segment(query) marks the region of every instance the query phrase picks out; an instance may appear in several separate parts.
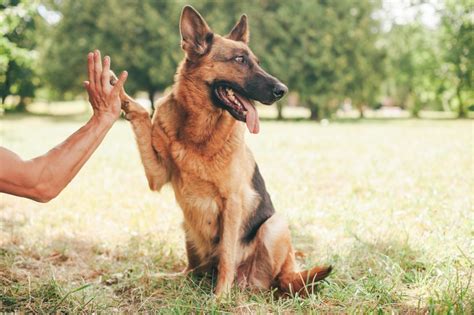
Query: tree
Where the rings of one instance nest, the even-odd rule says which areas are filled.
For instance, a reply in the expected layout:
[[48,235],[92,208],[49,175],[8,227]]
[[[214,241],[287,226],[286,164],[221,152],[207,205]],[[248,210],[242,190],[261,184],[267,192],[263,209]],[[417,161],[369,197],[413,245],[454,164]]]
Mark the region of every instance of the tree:
[[34,49],[36,44],[34,36],[34,32],[37,22],[34,18],[36,10],[36,6],[34,2],[30,1],[23,1],[23,2],[11,0],[0,4],[0,21],[1,23],[0,32],[2,36],[0,39],[0,93],[2,106],[5,106],[6,97],[10,95],[15,95],[19,96],[20,100],[15,109],[23,112],[26,108],[26,98],[33,97],[37,83],[36,77],[34,71],[35,67],[36,53]]
[[454,1],[450,0],[446,0],[442,18],[442,32],[441,41],[445,44],[444,59],[448,65],[453,75],[455,94],[457,99],[458,117],[466,117],[466,101],[470,102],[474,102],[474,92],[473,79],[474,68],[473,64],[474,60],[474,22],[472,16],[472,2],[468,0],[460,0]]
[[311,119],[319,119],[323,116],[329,116],[337,107],[340,101],[346,96],[365,102],[370,102],[378,90],[378,79],[382,74],[381,62],[383,55],[375,44],[378,34],[373,30],[377,28],[377,21],[372,19],[371,14],[378,5],[377,1],[360,1],[356,3],[349,1],[290,1],[277,0],[275,1],[262,1],[258,12],[254,11],[256,16],[257,42],[255,49],[261,57],[264,66],[268,66],[269,70],[279,76],[289,86],[290,90],[297,91],[302,102],[311,109]]
[[393,25],[386,37],[385,43],[388,57],[387,60],[388,77],[385,81],[386,89],[386,94],[392,98],[400,107],[408,109],[414,117],[418,116],[419,111],[426,107],[438,109],[442,107],[441,96],[447,88],[446,86],[447,82],[443,79],[442,53],[439,46],[437,30],[428,28],[419,21],[415,21],[405,25]]
[[109,54],[112,59],[112,65],[115,70],[127,69],[130,73],[126,88],[132,93],[142,90],[147,92],[152,103],[157,91],[163,90],[172,83],[174,74],[180,57],[178,24],[181,5],[174,1],[158,1],[154,0],[134,1],[122,1],[118,6],[116,1],[110,0],[73,1],[66,0],[59,2],[53,2],[49,4],[50,8],[60,13],[62,17],[57,25],[51,25],[49,31],[51,35],[44,48],[42,56],[42,61],[45,66],[45,75],[52,89],[56,89],[63,94],[75,95],[82,90],[82,82],[85,78],[85,57],[89,51],[98,48],[105,54]]
[[457,108],[459,117],[464,117],[466,113],[466,102],[474,102],[472,83],[474,51],[474,31],[472,19],[469,15],[469,9],[467,1],[455,1],[447,0],[440,11],[442,24],[434,28],[427,27],[418,19],[410,23],[401,25],[395,24],[387,35],[385,43],[388,51],[387,66],[389,75],[386,81],[386,93],[390,96],[402,107],[409,109],[412,115],[416,117],[421,109],[426,108],[436,109]]
[[345,96],[350,97],[352,102],[359,111],[360,117],[364,117],[364,107],[374,107],[376,104],[376,99],[379,95],[381,88],[381,83],[385,74],[384,63],[385,55],[385,51],[382,47],[379,39],[381,31],[380,21],[373,18],[372,15],[375,9],[381,6],[378,1],[363,0],[358,2],[358,5],[348,8],[350,16],[346,23],[350,23],[348,31],[340,35],[340,39],[348,59],[349,66],[343,69],[346,82],[345,91]]

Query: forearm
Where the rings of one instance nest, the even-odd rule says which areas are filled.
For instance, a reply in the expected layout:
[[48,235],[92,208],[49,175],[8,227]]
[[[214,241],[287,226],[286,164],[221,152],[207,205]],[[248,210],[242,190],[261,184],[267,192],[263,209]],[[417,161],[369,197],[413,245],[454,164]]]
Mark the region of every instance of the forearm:
[[23,161],[19,156],[5,148],[0,147],[0,192],[3,192],[44,202],[48,201],[58,195],[75,176],[100,144],[108,131],[120,114],[120,101],[119,94],[127,77],[127,72],[123,72],[113,88],[110,83],[110,58],[106,56],[102,67],[100,52],[88,53],[88,68],[89,80],[84,82],[94,114],[87,124],[71,135],[68,139],[45,154],[29,161]]
[[0,192],[12,194],[17,196],[29,198],[37,201],[44,202],[51,200],[59,194],[78,172],[99,145],[112,125],[115,120],[105,117],[93,116],[85,125],[73,134],[65,141],[45,154],[31,160],[24,161],[16,154],[4,148],[0,148],[0,155],[1,159],[0,170]]
[[87,123],[62,143],[43,155],[28,162],[31,169],[37,170],[33,185],[32,193],[38,195],[47,200],[52,199],[63,190],[79,171],[95,150],[104,138],[114,121],[105,116],[99,117],[94,115]]

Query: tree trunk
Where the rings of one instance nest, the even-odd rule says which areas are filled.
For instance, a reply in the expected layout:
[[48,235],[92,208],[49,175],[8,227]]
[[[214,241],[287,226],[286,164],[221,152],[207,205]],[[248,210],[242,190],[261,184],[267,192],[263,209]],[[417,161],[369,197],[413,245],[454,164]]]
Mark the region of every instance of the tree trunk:
[[5,77],[4,88],[2,96],[1,95],[2,101],[2,105],[4,105],[6,100],[6,99],[10,93],[10,79],[11,67],[12,61],[10,61],[7,66],[7,71],[6,69]]
[[152,112],[151,111],[152,116],[155,110],[154,98],[156,91],[154,90],[149,90],[148,93],[149,98]]
[[320,120],[319,111],[319,106],[316,104],[312,104],[310,108],[311,113],[310,118],[311,120],[318,121]]
[[456,93],[458,100],[459,104],[458,113],[458,118],[465,118],[467,115],[466,111],[464,107],[463,101],[461,95],[461,91],[460,87],[457,87],[456,89]]
[[16,106],[15,111],[18,112],[26,112],[26,105],[25,100],[23,96],[20,96],[20,101],[18,105]]
[[359,119],[363,119],[365,117],[364,114],[364,110],[363,105],[359,105],[357,106],[359,113]]
[[281,102],[277,102],[277,112],[278,112],[277,116],[277,120],[282,120],[284,119],[283,116],[282,112],[283,108],[283,103]]

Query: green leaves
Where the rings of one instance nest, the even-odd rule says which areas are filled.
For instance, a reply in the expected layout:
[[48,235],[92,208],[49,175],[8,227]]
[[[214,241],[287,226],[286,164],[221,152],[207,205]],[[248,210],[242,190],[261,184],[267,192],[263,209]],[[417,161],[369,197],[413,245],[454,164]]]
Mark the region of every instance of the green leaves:
[[[220,34],[227,34],[243,12],[248,14],[250,26],[250,46],[259,58],[264,68],[280,79],[308,105],[321,114],[331,114],[346,97],[359,109],[374,106],[382,96],[388,96],[397,104],[410,110],[415,114],[424,107],[439,109],[457,108],[464,115],[464,108],[474,102],[473,83],[474,37],[473,24],[467,0],[447,0],[440,11],[441,23],[436,29],[430,29],[417,20],[401,25],[394,24],[391,29],[382,29],[381,0],[342,1],[271,0],[216,1],[212,0],[197,0],[192,3],[203,15],[213,30]],[[112,67],[117,71],[130,70],[127,89],[131,93],[143,91],[151,95],[164,90],[171,85],[178,64],[184,55],[180,48],[180,39],[178,25],[180,12],[186,1],[146,0],[142,1],[120,0],[58,1],[44,0],[39,6],[41,12],[55,12],[60,18],[56,24],[37,17],[36,2],[24,1],[17,5],[7,4],[0,14],[0,81],[5,82],[9,62],[13,60],[24,69],[34,69],[49,89],[64,97],[74,97],[83,91],[81,83],[85,78],[85,55],[96,47],[112,57]],[[39,52],[39,61],[33,67],[36,56],[35,50]],[[3,96],[12,90],[1,87]]]
[[35,27],[34,17],[37,4],[32,1],[24,1],[18,4],[11,4],[10,1],[5,1],[0,6],[0,76],[0,93],[2,108],[7,95],[14,94],[20,96],[20,105],[24,105],[24,98],[33,96],[36,85],[34,78],[33,71],[37,57],[37,52],[34,50],[35,46],[35,39],[33,36],[33,31]]

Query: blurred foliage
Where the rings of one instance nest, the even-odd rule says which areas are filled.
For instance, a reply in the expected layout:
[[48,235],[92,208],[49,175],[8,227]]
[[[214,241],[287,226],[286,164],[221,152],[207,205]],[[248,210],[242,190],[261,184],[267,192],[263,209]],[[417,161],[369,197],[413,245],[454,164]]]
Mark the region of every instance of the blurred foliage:
[[58,24],[50,26],[50,36],[44,45],[42,62],[45,68],[45,77],[52,89],[57,89],[61,92],[72,92],[73,96],[82,90],[82,82],[85,78],[86,54],[96,48],[100,49],[103,54],[109,54],[112,58],[112,65],[114,69],[128,70],[130,74],[127,84],[127,88],[131,93],[141,90],[148,92],[151,98],[158,91],[163,90],[172,83],[174,73],[180,57],[178,21],[181,7],[172,1],[156,1],[152,0],[136,1],[120,1],[120,5],[114,0],[94,0],[90,1],[51,1],[50,9],[60,12],[62,17]]
[[424,27],[419,23],[414,23],[407,25],[394,25],[385,43],[387,50],[387,71],[390,75],[385,82],[388,96],[392,97],[396,105],[409,110],[413,116],[418,116],[418,112],[424,107],[431,105],[438,104],[437,98],[444,89],[443,83],[444,79],[441,72],[444,70],[439,67],[442,56],[436,44],[435,30],[431,30]]
[[0,5],[0,32],[1,36],[0,41],[0,94],[2,106],[7,96],[12,95],[16,95],[21,96],[16,109],[21,111],[25,109],[27,100],[26,99],[34,96],[35,89],[38,84],[38,80],[36,76],[35,70],[37,55],[34,49],[36,43],[35,32],[37,22],[36,15],[36,4],[32,1],[4,0]]
[[[144,90],[152,101],[156,93],[164,90],[172,84],[177,65],[182,58],[178,25],[181,7],[189,2],[201,12],[213,30],[225,35],[244,12],[249,16],[251,35],[250,46],[261,60],[263,67],[286,83],[292,91],[298,93],[300,104],[311,108],[311,118],[318,119],[331,116],[346,98],[363,114],[363,108],[378,108],[383,100],[389,98],[394,104],[407,109],[416,117],[421,109],[457,110],[460,116],[465,116],[467,107],[474,103],[472,83],[473,39],[473,19],[468,0],[444,0],[440,10],[441,21],[436,28],[427,27],[418,19],[406,24],[392,23],[389,29],[382,28],[384,21],[376,13],[382,9],[382,0],[338,1],[316,0],[253,0],[231,1],[202,0],[188,1],[145,0],[141,1],[123,0],[45,0],[41,2],[3,0],[1,13],[3,38],[0,44],[0,72],[2,100],[9,94],[32,97],[36,84],[27,85],[39,76],[50,98],[73,98],[82,92],[82,81],[86,79],[86,53],[96,48],[111,56],[115,71],[127,69],[130,73],[126,88],[132,93]],[[35,51],[39,51],[39,62],[33,67],[34,61]],[[58,20],[45,22],[49,15],[56,15]],[[19,75],[6,75],[5,68]],[[14,85],[11,78],[23,78]],[[45,19],[37,18],[39,10]]]
[[385,40],[388,56],[387,61],[388,75],[385,80],[386,94],[394,99],[396,104],[409,110],[415,118],[421,109],[429,107],[439,110],[457,110],[460,117],[466,117],[466,106],[474,104],[473,80],[474,42],[474,18],[471,5],[466,0],[456,1],[446,0],[441,15],[441,22],[438,28],[432,29],[426,27],[418,19],[410,24],[393,26]]
[[474,5],[471,0],[446,0],[446,8],[443,12],[442,18],[441,37],[441,41],[447,46],[443,53],[443,57],[447,64],[447,71],[450,75],[449,79],[451,79],[457,100],[456,106],[460,117],[466,117],[466,105],[474,105],[474,100],[473,79],[474,71]]

